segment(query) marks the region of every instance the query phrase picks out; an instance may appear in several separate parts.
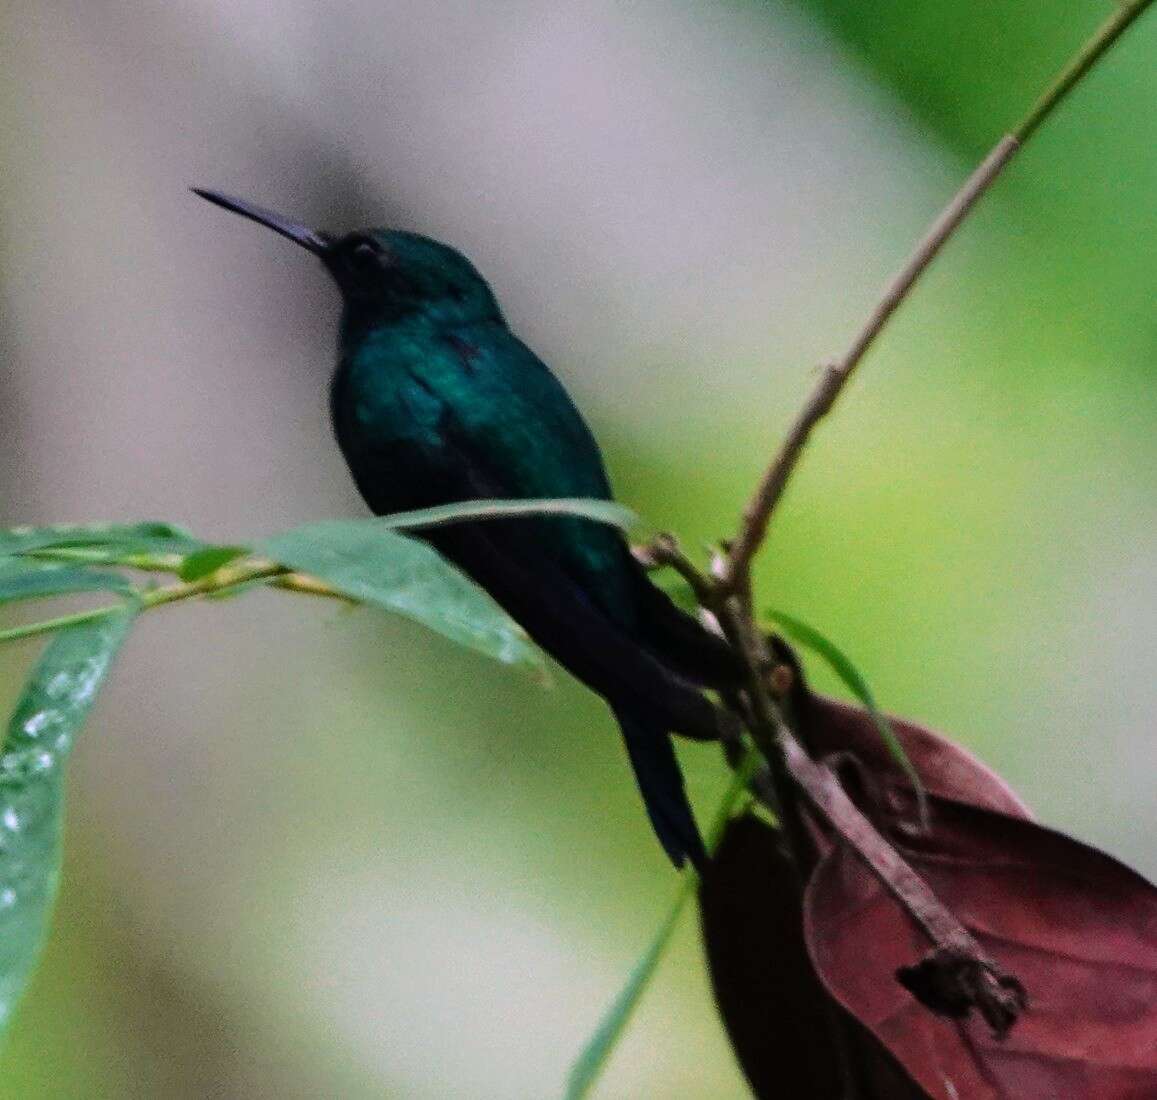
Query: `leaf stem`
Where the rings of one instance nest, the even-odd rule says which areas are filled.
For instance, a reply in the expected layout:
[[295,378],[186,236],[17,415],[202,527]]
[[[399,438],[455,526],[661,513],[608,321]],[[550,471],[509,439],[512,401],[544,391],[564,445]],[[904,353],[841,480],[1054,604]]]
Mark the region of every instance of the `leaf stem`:
[[[148,589],[137,589],[131,596],[139,602],[142,611],[202,596],[220,595],[256,581],[275,587],[306,594],[346,600],[346,596],[317,579],[297,573],[266,559],[254,558],[238,563],[232,563],[196,581]],[[124,607],[121,603],[0,630],[0,643],[42,635],[73,626],[93,622],[120,612]],[[175,563],[167,561],[170,555],[156,556],[138,555],[91,557],[69,554],[67,560],[99,561],[104,564],[132,564],[128,558],[147,558],[150,563],[138,567],[156,571],[176,571],[180,566],[179,557]],[[51,555],[64,554],[64,550],[52,551]]]
[[103,607],[0,630],[0,643],[22,639],[53,632],[63,629],[93,622],[121,611],[125,605],[121,604]]
[[177,573],[184,559],[184,555],[173,553],[152,554],[144,553],[119,553],[111,547],[71,547],[65,546],[29,551],[22,556],[40,560],[123,566],[143,571]]
[[238,566],[227,566],[197,580],[142,591],[140,597],[143,607],[147,609],[205,595],[215,595],[254,581],[271,579],[285,572],[284,567],[264,561],[250,561]]

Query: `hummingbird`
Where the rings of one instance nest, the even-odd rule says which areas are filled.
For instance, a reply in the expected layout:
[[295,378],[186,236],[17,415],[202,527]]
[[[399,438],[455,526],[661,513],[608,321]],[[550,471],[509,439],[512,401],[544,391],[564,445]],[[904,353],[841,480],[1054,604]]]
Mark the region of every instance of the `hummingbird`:
[[[361,229],[340,235],[316,231],[249,202],[210,190],[193,188],[199,197],[271,229],[317,256],[336,283],[342,299],[337,362],[330,385],[330,411],[335,437],[363,499],[376,515],[469,500],[579,497],[610,501],[612,492],[597,442],[559,379],[511,330],[487,281],[459,251],[426,236],[390,228]],[[674,865],[704,867],[707,856],[687,796],[670,734],[706,741],[718,739],[734,719],[704,694],[704,689],[730,690],[741,681],[741,665],[727,643],[677,607],[650,579],[619,530],[581,517],[554,516],[465,522],[415,533],[488,592],[546,652],[608,703],[620,726],[631,765],[654,831]]]

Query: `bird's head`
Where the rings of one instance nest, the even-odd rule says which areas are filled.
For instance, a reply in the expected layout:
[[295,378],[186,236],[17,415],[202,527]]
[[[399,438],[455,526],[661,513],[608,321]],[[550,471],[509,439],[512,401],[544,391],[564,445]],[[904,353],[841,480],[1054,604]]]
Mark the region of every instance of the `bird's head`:
[[346,320],[357,326],[387,324],[410,318],[422,318],[433,324],[456,324],[499,318],[499,307],[486,281],[460,252],[433,239],[405,231],[377,228],[357,230],[340,236],[313,230],[253,204],[215,191],[194,188],[194,192],[210,202],[264,225],[320,257],[342,292]]

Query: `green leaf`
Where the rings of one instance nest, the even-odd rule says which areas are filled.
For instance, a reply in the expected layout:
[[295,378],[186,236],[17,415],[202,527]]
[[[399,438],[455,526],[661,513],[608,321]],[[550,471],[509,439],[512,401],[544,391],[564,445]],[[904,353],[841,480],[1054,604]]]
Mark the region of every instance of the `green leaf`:
[[178,573],[179,578],[186,582],[196,581],[215,572],[223,566],[249,553],[248,548],[233,546],[210,546],[187,555],[182,561]]
[[56,894],[59,875],[63,798],[63,770],[75,735],[85,719],[113,659],[136,615],[132,604],[89,625],[71,627],[56,635],[48,646],[26,686],[9,723],[0,760],[0,1028],[8,1022],[35,966],[46,932]]
[[542,515],[568,516],[625,528],[638,521],[633,512],[616,502],[581,498],[549,498],[545,499],[463,501],[435,507],[359,520],[334,520],[310,524],[262,542],[253,550],[290,568],[322,579],[350,598],[408,616],[455,641],[507,663],[527,663],[543,668],[542,657],[523,631],[487,594],[428,546],[395,533],[462,522]]
[[255,552],[291,569],[319,578],[353,600],[407,616],[456,642],[504,662],[542,666],[542,658],[522,629],[480,588],[424,543],[397,533],[377,520],[334,520],[305,525],[257,544]]
[[[580,1100],[587,1096],[625,1030],[658,966],[686,905],[695,892],[699,876],[689,868],[682,875],[675,898],[648,946],[633,968],[627,981],[606,1012],[569,1072],[565,1095],[566,1100]],[[759,753],[751,749],[734,773],[714,816],[706,841],[708,852],[714,852],[726,825],[760,762]]]
[[877,731],[894,759],[911,781],[918,805],[918,811],[922,825],[927,829],[928,817],[927,794],[921,779],[887,717],[878,707],[871,689],[863,676],[845,653],[823,634],[808,624],[785,613],[773,610],[767,614],[792,639],[821,656],[845,685],[869,712]]
[[694,891],[698,879],[692,871],[683,872],[676,896],[651,942],[632,970],[627,981],[603,1017],[569,1074],[565,1096],[567,1100],[580,1100],[587,1095],[626,1028],[669,943],[684,908]]
[[0,559],[0,603],[19,600],[42,598],[80,592],[103,591],[132,592],[132,587],[124,576],[114,572],[53,566],[18,558]]
[[204,545],[182,528],[164,522],[146,522],[128,525],[105,523],[82,525],[23,526],[0,530],[0,555],[10,555],[54,547],[73,546],[110,546],[126,552],[190,552]]
[[637,516],[629,509],[615,502],[586,498],[540,498],[542,499],[476,500],[459,502],[413,511],[396,513],[364,521],[368,524],[377,524],[398,530],[435,527],[470,521],[510,518],[539,515],[561,515],[592,520],[626,530],[638,522]]

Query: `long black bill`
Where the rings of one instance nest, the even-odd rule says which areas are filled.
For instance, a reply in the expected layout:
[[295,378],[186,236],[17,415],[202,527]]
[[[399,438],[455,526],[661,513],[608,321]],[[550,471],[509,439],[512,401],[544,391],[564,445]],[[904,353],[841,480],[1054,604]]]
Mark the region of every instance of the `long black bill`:
[[212,190],[197,188],[190,188],[194,193],[213,204],[252,220],[291,240],[320,256],[329,250],[330,241],[323,235],[255,204]]

